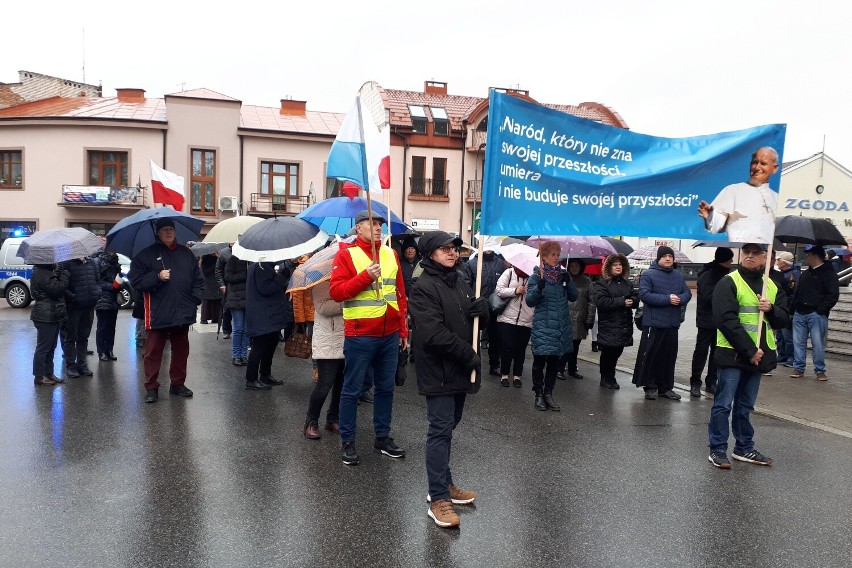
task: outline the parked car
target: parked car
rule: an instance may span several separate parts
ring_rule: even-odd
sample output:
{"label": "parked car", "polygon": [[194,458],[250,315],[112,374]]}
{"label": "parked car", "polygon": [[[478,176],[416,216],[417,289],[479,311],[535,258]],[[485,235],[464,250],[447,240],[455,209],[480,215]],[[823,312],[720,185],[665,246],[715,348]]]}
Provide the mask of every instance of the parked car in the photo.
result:
{"label": "parked car", "polygon": [[6,239],[0,247],[0,297],[4,297],[9,305],[14,308],[25,308],[30,304],[31,300],[30,282],[33,266],[25,263],[24,259],[18,256],[18,249],[24,237],[11,237]]}

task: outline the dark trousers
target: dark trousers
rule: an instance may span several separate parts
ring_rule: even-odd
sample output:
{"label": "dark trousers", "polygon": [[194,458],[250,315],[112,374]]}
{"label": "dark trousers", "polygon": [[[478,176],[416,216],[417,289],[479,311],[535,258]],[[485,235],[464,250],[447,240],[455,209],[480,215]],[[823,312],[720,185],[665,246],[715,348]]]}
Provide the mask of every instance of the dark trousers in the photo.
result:
{"label": "dark trousers", "polygon": [[118,310],[97,310],[96,345],[97,349],[97,353],[109,353],[113,351],[114,345]]}
{"label": "dark trousers", "polygon": [[617,363],[624,350],[624,346],[615,346],[599,345],[600,357],[600,374],[602,383],[615,380],[615,376]]}
{"label": "dark trousers", "polygon": [[86,367],[86,358],[88,347],[88,341],[94,320],[94,309],[67,309],[67,319],[63,321],[64,335],[62,346],[66,366],[73,367]]}
{"label": "dark trousers", "polygon": [[710,388],[715,386],[717,381],[717,368],[715,357],[717,330],[714,328],[698,328],[694,353],[692,359],[692,368],[690,382],[691,386],[701,387],[702,383],[701,377],[706,361],[708,362],[708,370],[705,383],[705,388]]}
{"label": "dark trousers", "polygon": [[464,393],[445,395],[427,396],[427,420],[429,424],[425,452],[426,469],[429,487],[429,494],[433,502],[450,498],[449,487],[453,482],[449,463],[453,431],[461,420],[466,396]]}
{"label": "dark trousers", "polygon": [[495,314],[491,314],[491,317],[487,326],[489,342],[488,351],[489,369],[499,369],[501,365],[500,357],[501,355],[501,340],[500,329]]}
{"label": "dark trousers", "polygon": [[36,348],[33,357],[33,377],[50,376],[54,376],[54,354],[58,341],[60,322],[34,322],[37,334]]}
{"label": "dark trousers", "polygon": [[504,376],[510,376],[510,370],[512,375],[518,377],[522,376],[524,362],[526,355],[526,351],[531,335],[531,328],[524,326],[498,322],[499,335],[501,339],[501,353],[500,374]]}
{"label": "dark trousers", "polygon": [[222,316],[222,332],[225,334],[232,334],[233,329],[232,326],[232,316],[230,308],[224,308]]}
{"label": "dark trousers", "polygon": [[317,424],[320,413],[330,390],[332,395],[329,405],[326,418],[326,423],[338,423],[340,400],[344,377],[344,359],[317,359],[318,379],[310,395],[307,413],[306,423]]}
{"label": "dark trousers", "polygon": [[571,373],[578,373],[577,364],[579,346],[582,340],[575,339],[573,342],[573,350],[570,352],[562,356],[560,362],[560,370],[562,371],[566,370]]}
{"label": "dark trousers", "polygon": [[532,371],[533,390],[537,394],[552,394],[554,388],[560,360],[560,356],[556,355],[534,355]]}
{"label": "dark trousers", "polygon": [[264,377],[268,377],[272,375],[272,362],[279,340],[279,331],[274,332],[252,337],[251,342],[252,349],[249,353],[248,361],[246,369],[246,382],[258,381],[258,376]]}
{"label": "dark trousers", "polygon": [[187,361],[189,353],[189,342],[188,338],[189,326],[177,326],[173,327],[148,330],[145,344],[143,365],[146,378],[145,386],[146,390],[157,390],[160,385],[158,379],[166,342],[170,343],[170,365],[169,370],[170,382],[172,386],[184,385],[186,379],[187,371]]}

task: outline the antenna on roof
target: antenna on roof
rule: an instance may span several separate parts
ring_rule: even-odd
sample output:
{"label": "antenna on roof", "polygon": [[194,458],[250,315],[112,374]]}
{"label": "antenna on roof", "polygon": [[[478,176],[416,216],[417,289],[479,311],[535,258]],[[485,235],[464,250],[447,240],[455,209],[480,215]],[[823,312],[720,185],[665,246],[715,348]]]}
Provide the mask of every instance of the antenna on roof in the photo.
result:
{"label": "antenna on roof", "polygon": [[86,81],[85,68],[86,67],[85,60],[85,27],[83,27],[82,32],[82,81],[85,85]]}

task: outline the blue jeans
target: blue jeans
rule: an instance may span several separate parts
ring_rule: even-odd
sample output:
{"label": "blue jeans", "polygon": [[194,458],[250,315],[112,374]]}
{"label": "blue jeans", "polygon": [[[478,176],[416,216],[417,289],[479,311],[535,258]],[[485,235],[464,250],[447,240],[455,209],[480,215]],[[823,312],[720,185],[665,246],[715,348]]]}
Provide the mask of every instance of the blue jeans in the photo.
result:
{"label": "blue jeans", "polygon": [[826,369],[825,362],[825,342],[828,323],[828,318],[815,312],[808,314],[795,313],[793,319],[793,332],[794,354],[793,368],[801,372],[805,369],[807,357],[807,340],[809,336],[811,340],[813,365],[816,373],[825,373]]}
{"label": "blue jeans", "polygon": [[369,368],[374,370],[374,429],[376,438],[388,437],[390,432],[393,396],[399,349],[399,332],[383,337],[346,337],[344,341],[344,357],[345,361],[344,380],[340,404],[340,432],[342,442],[353,442],[356,437],[358,398],[361,394],[365,377]]}
{"label": "blue jeans", "polygon": [[754,430],[750,422],[750,413],[754,408],[760,384],[761,372],[741,369],[734,367],[719,367],[717,371],[717,380],[716,391],[708,427],[710,452],[727,452],[729,432],[729,418],[735,441],[734,452],[742,456],[754,449],[753,437]]}
{"label": "blue jeans", "polygon": [[232,321],[232,358],[247,358],[248,354],[249,337],[245,334],[245,309],[240,309],[232,308],[230,310]]}

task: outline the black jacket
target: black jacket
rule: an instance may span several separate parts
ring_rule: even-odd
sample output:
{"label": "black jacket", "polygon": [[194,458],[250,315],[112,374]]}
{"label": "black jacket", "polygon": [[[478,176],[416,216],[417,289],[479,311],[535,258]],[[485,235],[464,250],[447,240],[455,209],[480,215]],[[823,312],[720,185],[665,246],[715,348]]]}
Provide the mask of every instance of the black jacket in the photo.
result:
{"label": "black jacket", "polygon": [[100,297],[99,275],[95,261],[91,258],[81,259],[74,259],[61,263],[60,267],[70,272],[70,280],[65,292],[66,305],[69,310],[92,310]]}
{"label": "black jacket", "polygon": [[817,267],[802,271],[792,304],[794,312],[805,314],[815,312],[820,315],[827,317],[839,298],[839,283],[837,274],[830,263],[824,263]]}
{"label": "black jacket", "polygon": [[216,269],[218,257],[212,255],[205,255],[201,257],[201,268],[204,279],[204,291],[201,297],[205,300],[216,300],[222,298],[216,274]]}
{"label": "black jacket", "polygon": [[712,329],[716,329],[713,317],[712,301],[713,291],[718,282],[731,270],[714,261],[705,264],[698,274],[697,285],[696,324],[697,328]]}
{"label": "black jacket", "polygon": [[[195,256],[186,246],[178,245],[172,250],[159,241],[140,252],[132,261],[128,277],[134,289],[143,295],[146,329],[160,329],[169,327],[193,325],[197,319],[197,306],[201,304],[204,284],[204,279]],[[159,280],[159,272],[164,269],[170,269],[170,280],[164,281]]]}
{"label": "black jacket", "polygon": [[[614,259],[620,257],[624,264],[629,266],[625,255],[609,256],[602,269],[602,278],[593,283],[591,292],[593,300],[597,308],[598,320],[598,329],[597,342],[602,345],[613,347],[623,347],[633,345],[633,310],[637,307],[639,302],[638,295],[631,282],[623,276],[630,272],[628,267],[620,276],[612,276],[611,269]],[[624,306],[627,298],[633,299],[632,307]]]}
{"label": "black jacket", "polygon": [[[504,271],[506,267],[503,257],[494,253],[484,253],[483,258],[483,271],[481,285],[480,296],[487,298],[495,291],[497,282]],[[463,265],[459,272],[460,275],[466,282],[472,291],[475,286],[477,275],[478,259],[475,258]]]}
{"label": "black jacket", "polygon": [[66,319],[65,291],[71,277],[67,270],[59,268],[54,270],[52,266],[46,265],[34,265],[30,283],[31,294],[35,302],[31,310],[30,319],[35,322],[46,323],[55,323]]}
{"label": "black jacket", "polygon": [[[761,348],[765,352],[758,367],[751,364],[750,360],[757,351],[757,347],[742,325],[739,319],[739,307],[735,282],[729,277],[724,277],[715,287],[713,297],[713,309],[714,321],[719,330],[733,347],[733,349],[717,347],[715,353],[716,362],[719,367],[734,367],[752,371],[767,372],[777,367],[777,352],[768,347],[766,338],[768,333],[773,333],[772,329],[785,328],[789,318],[786,295],[783,290],[779,288],[771,311],[765,313],[763,331],[761,335]],[[750,271],[741,267],[736,269],[752,290],[759,296],[763,288],[763,270]]]}
{"label": "black jacket", "polygon": [[[471,388],[470,375],[479,359],[472,346],[473,332],[473,319],[468,312],[474,295],[466,281],[459,277],[459,272],[455,269],[447,270],[430,259],[420,261],[424,272],[415,282],[409,296],[408,310],[417,330],[413,335],[413,347],[419,393],[423,395],[443,395],[469,392]],[[488,323],[484,316],[480,321],[480,330]]]}
{"label": "black jacket", "polygon": [[97,268],[98,266],[100,295],[95,307],[96,310],[119,310],[118,293],[120,289],[115,287],[114,282],[116,276],[120,274],[121,268],[118,261],[118,257],[113,253],[106,253],[99,255],[96,259]]}
{"label": "black jacket", "polygon": [[292,308],[288,301],[285,293],[289,280],[290,272],[285,262],[281,263],[277,275],[274,269],[275,263],[250,263],[247,268],[245,329],[249,337],[255,337],[284,329],[288,320],[288,306],[290,310],[289,318],[292,319]]}
{"label": "black jacket", "polygon": [[248,262],[231,255],[229,259],[224,266],[223,281],[227,287],[227,292],[225,298],[225,307],[229,309],[246,309],[246,288],[247,282]]}
{"label": "black jacket", "polygon": [[215,277],[219,287],[226,286],[224,279],[224,269],[225,265],[232,255],[232,250],[230,246],[220,249],[215,268]]}

